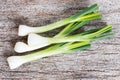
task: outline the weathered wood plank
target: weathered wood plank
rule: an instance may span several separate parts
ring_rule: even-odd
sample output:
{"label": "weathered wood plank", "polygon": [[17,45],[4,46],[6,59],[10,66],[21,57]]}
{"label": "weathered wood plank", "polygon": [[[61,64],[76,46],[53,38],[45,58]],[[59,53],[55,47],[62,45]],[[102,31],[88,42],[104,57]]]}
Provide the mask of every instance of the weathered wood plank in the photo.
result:
{"label": "weathered wood plank", "polygon": [[[120,22],[120,5],[119,7],[120,1],[118,0],[113,0],[115,1],[109,0],[0,0],[0,79],[3,80],[19,80],[19,78],[21,78],[20,80],[119,80],[120,76]],[[100,10],[103,14],[103,18],[101,20],[97,20],[93,21],[86,25],[84,29],[92,28],[106,25],[106,23],[109,24],[113,25],[113,32],[115,33],[115,37],[111,39],[108,39],[94,42],[89,50],[79,52],[70,54],[58,55],[45,58],[25,64],[17,69],[11,70],[9,68],[6,60],[8,56],[18,54],[14,52],[13,47],[14,49],[14,44],[18,41],[25,41],[26,38],[18,37],[17,35],[18,25],[21,24],[25,24],[31,26],[36,26],[45,25],[64,18],[69,16],[94,3],[98,3],[100,6]]]}

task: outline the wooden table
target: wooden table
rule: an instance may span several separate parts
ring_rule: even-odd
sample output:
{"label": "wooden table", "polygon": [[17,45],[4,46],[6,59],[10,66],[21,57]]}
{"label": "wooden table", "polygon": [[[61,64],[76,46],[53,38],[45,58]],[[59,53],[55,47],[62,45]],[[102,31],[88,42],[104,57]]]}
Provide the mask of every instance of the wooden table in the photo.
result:
{"label": "wooden table", "polygon": [[[120,78],[120,1],[118,0],[1,0],[0,3],[0,80],[119,80]],[[115,33],[115,37],[114,38],[98,41],[92,43],[92,47],[88,50],[70,54],[64,54],[49,57],[45,58],[25,64],[18,68],[13,70],[10,70],[8,64],[6,60],[8,56],[14,55],[18,55],[13,51],[14,46],[17,41],[26,41],[26,37],[20,37],[17,35],[18,29],[19,24],[23,24],[31,26],[39,26],[48,24],[59,20],[69,16],[78,12],[88,6],[93,4],[95,3],[99,4],[100,8],[99,12],[100,11],[103,15],[103,17],[101,20],[97,20],[93,21],[86,25],[84,29],[87,28],[103,27],[107,24],[109,24],[113,25],[113,32]],[[55,32],[51,33],[52,34]]]}

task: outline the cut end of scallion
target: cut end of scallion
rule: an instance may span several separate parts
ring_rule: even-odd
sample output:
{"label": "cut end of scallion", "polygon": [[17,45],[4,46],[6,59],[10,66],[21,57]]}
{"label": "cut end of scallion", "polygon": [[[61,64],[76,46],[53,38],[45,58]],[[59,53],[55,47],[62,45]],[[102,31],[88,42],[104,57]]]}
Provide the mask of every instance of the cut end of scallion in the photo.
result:
{"label": "cut end of scallion", "polygon": [[28,48],[29,46],[26,44],[22,42],[17,42],[15,45],[14,50],[19,53],[20,53],[24,52],[29,51]]}
{"label": "cut end of scallion", "polygon": [[12,57],[8,57],[7,59],[10,69],[14,69],[20,66],[24,63],[21,57],[22,56],[10,56]]}
{"label": "cut end of scallion", "polygon": [[33,28],[25,25],[21,25],[19,26],[18,35],[21,36],[25,36],[29,34],[33,29]]}
{"label": "cut end of scallion", "polygon": [[36,50],[37,49],[42,48],[49,45],[48,43],[43,44],[31,45],[27,45],[26,43],[22,42],[17,42],[14,48],[15,51],[19,53],[23,53],[29,51]]}
{"label": "cut end of scallion", "polygon": [[37,34],[32,33],[28,35],[28,45],[32,46],[35,45],[39,45],[37,44],[41,45],[39,44],[44,44],[48,43],[48,38],[44,37],[41,36]]}

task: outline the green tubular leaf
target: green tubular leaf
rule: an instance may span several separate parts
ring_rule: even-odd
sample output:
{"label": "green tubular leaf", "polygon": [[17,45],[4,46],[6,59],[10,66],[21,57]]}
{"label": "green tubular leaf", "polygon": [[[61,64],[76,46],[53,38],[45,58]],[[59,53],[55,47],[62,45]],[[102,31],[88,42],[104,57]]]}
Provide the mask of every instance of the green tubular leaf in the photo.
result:
{"label": "green tubular leaf", "polygon": [[71,53],[72,52],[73,52],[85,50],[89,48],[90,48],[91,45],[89,44],[82,46],[72,49]]}
{"label": "green tubular leaf", "polygon": [[101,35],[93,38],[91,40],[93,41],[100,40],[112,37],[114,36],[114,33],[105,33]]}
{"label": "green tubular leaf", "polygon": [[67,36],[65,35],[69,34],[69,30],[72,26],[76,26],[75,25],[74,23],[71,23],[69,24],[61,31],[56,35],[54,36],[56,37],[63,36]]}
{"label": "green tubular leaf", "polygon": [[[80,21],[87,21],[99,18],[103,18],[102,17],[101,13],[94,13],[84,16],[83,15],[80,19]],[[79,21],[78,20],[78,22],[79,22]]]}
{"label": "green tubular leaf", "polygon": [[82,46],[89,44],[90,44],[90,41],[81,41],[83,42],[78,42],[74,43],[69,46],[69,49],[73,49],[77,47]]}
{"label": "green tubular leaf", "polygon": [[101,29],[96,32],[86,35],[86,37],[90,37],[88,38],[93,37],[94,37],[101,34],[106,32],[112,29],[112,26],[109,25]]}
{"label": "green tubular leaf", "polygon": [[[97,29],[87,30],[79,34],[73,35],[71,35],[75,37],[76,36],[82,36],[94,33],[102,29],[103,28],[99,28]],[[113,31],[111,29],[105,32],[103,33],[107,33]],[[101,33],[101,35],[102,35],[102,34]],[[99,35],[98,34],[98,36],[99,36]]]}
{"label": "green tubular leaf", "polygon": [[49,51],[54,50],[62,46],[63,45],[65,44],[63,43],[57,43],[59,44],[54,44],[46,49],[43,50],[43,53],[45,51]]}
{"label": "green tubular leaf", "polygon": [[78,29],[79,28],[80,28],[89,22],[90,21],[83,21],[81,22],[77,22],[75,26],[71,26],[73,27],[69,30],[68,29],[68,33],[66,34],[68,34]]}
{"label": "green tubular leaf", "polygon": [[[85,32],[80,33],[80,36],[90,34],[95,32],[103,28],[97,28],[99,29],[94,29],[83,31]],[[105,33],[113,31],[111,29],[105,32]],[[79,34],[78,33],[78,35],[79,35]]]}
{"label": "green tubular leaf", "polygon": [[84,50],[89,49],[91,45],[89,44],[81,46],[80,46],[76,48],[69,50],[63,53],[63,54],[75,52]]}
{"label": "green tubular leaf", "polygon": [[100,29],[94,29],[90,30],[87,30],[83,32],[79,35],[82,35],[80,36],[90,34],[95,32],[99,30]]}
{"label": "green tubular leaf", "polygon": [[69,24],[73,26],[68,26],[63,29],[57,36],[63,36],[64,35],[65,36],[69,34],[79,28],[83,26],[89,22],[87,21],[81,21],[83,22],[78,22],[74,23],[74,26],[73,23]]}
{"label": "green tubular leaf", "polygon": [[61,46],[63,44],[59,44],[52,46],[44,50],[47,51],[53,50]]}
{"label": "green tubular leaf", "polygon": [[96,4],[93,5],[86,9],[77,14],[70,17],[70,18],[75,19],[79,16],[80,17],[93,12],[99,9],[98,5]]}

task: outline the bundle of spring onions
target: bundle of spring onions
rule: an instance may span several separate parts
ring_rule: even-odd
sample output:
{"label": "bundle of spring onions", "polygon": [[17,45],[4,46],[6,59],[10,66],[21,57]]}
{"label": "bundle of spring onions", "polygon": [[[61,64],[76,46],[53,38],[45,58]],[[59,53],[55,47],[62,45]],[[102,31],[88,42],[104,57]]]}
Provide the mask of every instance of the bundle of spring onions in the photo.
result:
{"label": "bundle of spring onions", "polygon": [[[90,21],[95,20],[93,19],[98,19],[102,17],[101,13],[96,12],[99,8],[97,4],[95,4],[70,17],[59,21],[45,26],[37,27],[32,27],[24,25],[20,25],[18,35],[20,36],[24,36],[28,35],[28,39],[27,44],[23,42],[17,42],[14,49],[16,52],[21,53],[29,51],[33,51],[31,52],[28,53],[30,54],[19,56],[12,56],[8,57],[7,61],[8,61],[10,68],[10,69],[14,69],[20,66],[25,63],[35,60],[45,57],[57,54],[69,53],[77,51],[84,50],[90,48],[91,42],[97,40],[108,38],[113,36],[112,30],[112,26],[109,25],[105,27],[97,29],[87,30],[83,32],[75,34],[70,34],[73,32],[81,27],[82,27]],[[57,28],[61,27],[64,26],[63,30],[61,31],[53,37],[44,37],[37,34],[37,33],[41,33],[49,31]],[[44,48],[41,50],[34,51],[34,50],[38,49],[42,49],[40,48]]]}

